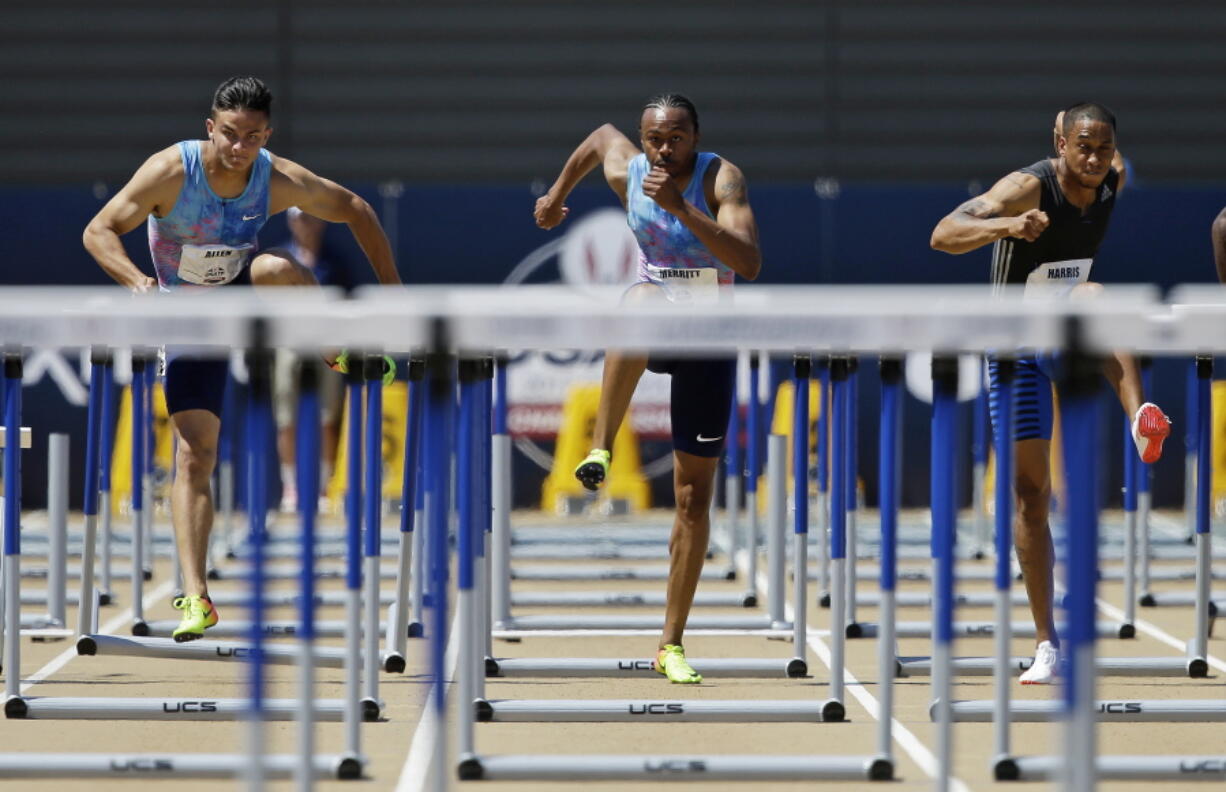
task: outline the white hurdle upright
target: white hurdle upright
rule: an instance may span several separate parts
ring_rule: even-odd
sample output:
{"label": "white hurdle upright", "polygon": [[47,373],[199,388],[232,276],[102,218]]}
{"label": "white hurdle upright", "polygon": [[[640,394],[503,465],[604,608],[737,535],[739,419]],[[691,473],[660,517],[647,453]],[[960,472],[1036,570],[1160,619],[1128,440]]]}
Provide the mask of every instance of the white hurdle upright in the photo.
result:
{"label": "white hurdle upright", "polygon": [[[424,360],[414,358],[409,361],[407,373],[408,384],[399,540],[397,557],[395,595],[387,617],[388,628],[385,642],[388,648],[383,659],[383,670],[394,673],[402,673],[406,670],[407,642],[408,637],[420,637],[423,633],[423,626],[419,615],[415,615],[414,608],[420,608],[420,581],[416,581],[418,592],[415,601],[411,600],[411,590],[414,584],[414,548],[420,549],[417,534],[421,529],[416,513],[418,473],[420,462],[420,443],[423,394]],[[367,572],[377,580],[381,572],[376,568]]]}

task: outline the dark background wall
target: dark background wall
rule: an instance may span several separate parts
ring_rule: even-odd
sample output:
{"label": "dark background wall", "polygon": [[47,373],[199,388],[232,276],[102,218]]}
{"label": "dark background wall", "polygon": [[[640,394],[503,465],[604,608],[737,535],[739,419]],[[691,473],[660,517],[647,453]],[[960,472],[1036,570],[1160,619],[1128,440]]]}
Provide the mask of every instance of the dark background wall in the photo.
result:
{"label": "dark background wall", "polygon": [[255,3],[221,0],[198,6],[139,0],[65,0],[5,8],[0,33],[0,119],[0,181],[79,183],[123,180],[151,151],[200,132],[213,87],[231,73],[263,75],[278,96],[272,149],[343,180],[522,184],[553,177],[563,153],[598,123],[610,121],[631,133],[644,97],[665,89],[689,93],[701,110],[707,146],[743,166],[752,183],[834,179],[915,182],[987,180],[1042,153],[1055,111],[1077,99],[1094,98],[1115,108],[1121,120],[1120,140],[1147,179],[1210,182],[1226,179],[1226,114],[1221,76],[1226,65],[1226,16],[1219,3],[1202,0],[998,3],[955,0],[680,0],[666,4],[635,0],[601,3],[548,0],[455,0],[445,3],[302,0]]}
{"label": "dark background wall", "polygon": [[[1094,269],[1106,283],[1207,281],[1214,278],[1207,228],[1226,200],[1225,12],[1213,2],[1003,3],[882,0],[871,3],[788,0],[653,3],[475,0],[445,3],[352,2],[340,7],[317,0],[253,4],[222,0],[201,8],[131,0],[69,1],[4,10],[0,33],[0,200],[0,283],[106,283],[78,241],[84,224],[149,154],[180,139],[200,137],[215,84],[233,73],[258,73],[276,93],[272,150],[356,189],[378,209],[396,251],[401,274],[410,283],[499,283],[528,254],[555,236],[531,225],[531,206],[574,146],[595,126],[610,120],[632,137],[643,99],[660,90],[679,90],[698,102],[705,146],[744,168],[761,229],[766,283],[944,283],[985,281],[987,252],[951,257],[929,250],[928,235],[941,215],[1003,174],[1048,154],[1053,114],[1074,99],[1094,98],[1115,108],[1132,175]],[[908,405],[906,501],[926,503],[926,420],[918,402]],[[50,431],[83,425],[83,411],[69,408],[46,379],[27,393],[28,422]],[[1183,425],[1182,367],[1165,361],[1156,368],[1155,398]],[[1157,502],[1172,505],[1182,496],[1177,444],[1158,470]],[[868,365],[862,376],[861,445],[872,449],[877,392]],[[576,214],[617,202],[595,175],[571,199]],[[26,502],[42,501],[41,454],[27,455]],[[344,229],[331,229],[329,239],[353,260],[357,278],[371,278]],[[148,263],[143,232],[124,239],[135,261]],[[286,235],[282,218],[272,219],[262,240],[274,244]],[[867,450],[860,470],[873,494],[876,474]],[[534,278],[552,280],[557,273],[544,267]]]}

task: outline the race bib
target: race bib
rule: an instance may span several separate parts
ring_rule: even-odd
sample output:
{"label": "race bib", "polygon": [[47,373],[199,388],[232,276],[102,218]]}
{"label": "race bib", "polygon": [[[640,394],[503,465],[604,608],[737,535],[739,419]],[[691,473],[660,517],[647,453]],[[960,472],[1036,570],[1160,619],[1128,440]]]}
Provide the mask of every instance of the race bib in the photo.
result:
{"label": "race bib", "polygon": [[181,250],[178,277],[186,283],[214,286],[226,284],[233,280],[241,273],[253,248],[252,244],[236,246],[216,245],[194,245],[184,244]]}
{"label": "race bib", "polygon": [[1032,271],[1027,278],[1024,294],[1026,298],[1056,299],[1066,297],[1078,285],[1088,281],[1093,259],[1077,259],[1044,263]]}
{"label": "race bib", "polygon": [[710,267],[686,268],[670,268],[647,265],[650,277],[661,285],[668,299],[675,303],[704,305],[717,303],[720,298],[720,288],[717,269]]}

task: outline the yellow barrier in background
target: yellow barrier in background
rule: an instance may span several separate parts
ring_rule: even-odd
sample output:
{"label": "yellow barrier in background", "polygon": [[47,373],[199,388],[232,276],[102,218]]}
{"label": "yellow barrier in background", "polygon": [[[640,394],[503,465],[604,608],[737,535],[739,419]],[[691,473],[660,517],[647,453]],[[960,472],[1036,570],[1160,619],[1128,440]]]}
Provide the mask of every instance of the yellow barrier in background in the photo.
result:
{"label": "yellow barrier in background", "polygon": [[[407,421],[407,399],[408,387],[406,383],[398,381],[383,387],[382,444],[381,454],[383,475],[381,496],[385,499],[398,499],[402,494],[405,428]],[[325,511],[333,515],[340,512],[348,482],[348,427],[350,415],[348,392],[346,387],[341,422],[337,455],[332,476],[326,485],[327,505]]]}
{"label": "yellow barrier in background", "polygon": [[[115,432],[111,463],[111,493],[112,513],[118,515],[129,513],[132,489],[131,470],[132,445],[131,402],[131,387],[125,387],[122,391],[119,406],[119,417]],[[154,428],[154,440],[153,463],[155,484],[151,502],[169,503],[170,472],[172,468],[173,440],[163,390],[160,383],[154,383],[152,396]]]}
{"label": "yellow barrier in background", "polygon": [[1211,505],[1212,513],[1221,514],[1223,510],[1220,506],[1226,498],[1226,442],[1218,442],[1217,439],[1226,435],[1226,381],[1212,382],[1211,393],[1212,427],[1210,439],[1210,454],[1212,467],[1211,484]]}
{"label": "yellow barrier in background", "polygon": [[[591,450],[594,424],[600,393],[600,384],[574,384],[568,390],[563,409],[562,425],[558,433],[553,466],[543,484],[541,508],[547,511],[563,511],[569,497],[586,497],[591,494],[574,478],[573,471]],[[601,500],[623,499],[633,510],[644,510],[650,507],[650,488],[641,471],[641,460],[637,440],[627,416],[615,438],[608,478],[598,493]]]}

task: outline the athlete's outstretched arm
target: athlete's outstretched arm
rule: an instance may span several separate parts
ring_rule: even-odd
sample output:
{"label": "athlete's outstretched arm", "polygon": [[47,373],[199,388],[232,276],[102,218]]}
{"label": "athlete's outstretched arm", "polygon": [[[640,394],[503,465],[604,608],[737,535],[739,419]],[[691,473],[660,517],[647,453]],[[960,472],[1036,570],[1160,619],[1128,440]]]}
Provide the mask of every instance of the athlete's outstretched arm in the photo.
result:
{"label": "athlete's outstretched arm", "polygon": [[626,204],[626,189],[628,162],[640,152],[635,145],[611,124],[604,124],[589,135],[571,154],[553,185],[536,203],[534,210],[534,218],[538,226],[545,229],[556,227],[565,219],[569,211],[565,204],[565,200],[576,185],[599,165],[603,165],[606,180],[622,202]]}
{"label": "athlete's outstretched arm", "polygon": [[110,199],[85,228],[82,239],[84,246],[106,273],[117,282],[135,293],[143,293],[155,288],[156,282],[137,267],[126,253],[120,237],[143,223],[149,215],[159,209],[171,210],[181,187],[182,176],[181,163],[177,151],[168,149],[152,156],[140,167],[126,185]]}
{"label": "athlete's outstretched arm", "polygon": [[396,267],[393,254],[378,217],[369,203],[343,186],[317,175],[294,162],[278,157],[274,162],[274,174],[270,187],[270,214],[274,214],[295,206],[307,213],[329,222],[346,223],[368,259],[381,284],[400,284],[401,280]]}
{"label": "athlete's outstretched arm", "polygon": [[1039,209],[1040,193],[1040,181],[1032,175],[1014,172],[1001,179],[987,192],[962,204],[938,223],[929,242],[934,249],[953,254],[965,253],[1006,237],[1016,237],[1033,242],[1047,227],[1050,218]]}

